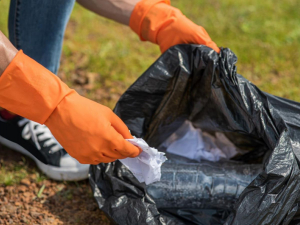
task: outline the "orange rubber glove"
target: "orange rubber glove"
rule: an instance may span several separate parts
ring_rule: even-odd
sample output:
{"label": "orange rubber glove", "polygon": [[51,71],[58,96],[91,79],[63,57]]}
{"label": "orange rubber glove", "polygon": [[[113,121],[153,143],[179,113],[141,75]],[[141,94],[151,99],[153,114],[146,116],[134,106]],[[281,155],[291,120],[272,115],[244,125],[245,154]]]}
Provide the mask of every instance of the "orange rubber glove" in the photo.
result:
{"label": "orange rubber glove", "polygon": [[139,35],[140,39],[144,41],[146,40],[158,44],[162,53],[172,46],[179,44],[200,44],[205,45],[213,49],[219,54],[220,50],[214,42],[213,42],[204,28],[195,24],[184,16],[179,9],[170,6],[170,0],[140,0],[135,7],[131,15],[129,25],[133,31]]}
{"label": "orange rubber glove", "polygon": [[71,156],[77,159],[80,163],[93,164],[97,164],[101,162],[110,162],[128,157],[136,157],[140,152],[139,148],[124,140],[132,138],[126,125],[108,108],[81,96],[71,89],[56,76],[48,70],[24,54],[21,49],[0,77],[0,106],[12,112],[24,117],[42,124],[46,124],[59,142]]}

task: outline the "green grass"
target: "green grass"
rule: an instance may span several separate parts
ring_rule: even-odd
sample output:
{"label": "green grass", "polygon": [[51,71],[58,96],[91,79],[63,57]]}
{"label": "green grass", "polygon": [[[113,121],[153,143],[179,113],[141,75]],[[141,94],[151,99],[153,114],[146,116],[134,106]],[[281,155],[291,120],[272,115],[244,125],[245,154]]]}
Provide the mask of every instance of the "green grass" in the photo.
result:
{"label": "green grass", "polygon": [[[242,1],[224,0],[195,0],[191,1],[181,0],[173,0],[172,4],[180,9],[197,24],[204,26],[214,41],[220,46],[231,48],[238,57],[238,72],[251,81],[264,91],[300,102],[300,91],[299,87],[300,79],[300,18],[299,14],[300,0],[277,1],[271,0],[246,0]],[[62,55],[62,61],[59,73],[69,85],[73,86],[72,76],[80,71],[84,73],[96,73],[96,81],[92,89],[88,90],[84,95],[112,108],[118,99],[121,93],[145,71],[160,55],[158,47],[150,43],[139,41],[138,37],[127,27],[100,17],[84,9],[76,4],[66,31]],[[7,35],[7,21],[9,1],[0,0],[0,29]],[[0,176],[0,182],[9,184],[17,172],[13,169],[4,180]]]}
{"label": "green grass", "polygon": [[45,188],[45,184],[44,183],[40,189],[37,194],[37,198],[41,198],[42,196],[42,194]]}
{"label": "green grass", "polygon": [[22,161],[9,163],[5,162],[4,163],[2,159],[0,162],[0,184],[3,184],[7,186],[12,185],[16,183],[18,183],[29,175],[34,173],[36,171],[34,171],[30,168],[28,168],[28,164],[25,158],[23,156]]}

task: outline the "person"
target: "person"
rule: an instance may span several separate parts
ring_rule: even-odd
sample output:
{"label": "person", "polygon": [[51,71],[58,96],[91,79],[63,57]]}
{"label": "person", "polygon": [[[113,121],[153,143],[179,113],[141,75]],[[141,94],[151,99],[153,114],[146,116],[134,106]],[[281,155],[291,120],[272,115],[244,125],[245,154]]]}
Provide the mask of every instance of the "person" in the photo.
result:
{"label": "person", "polygon": [[[25,1],[11,0],[9,15],[9,41],[0,31],[0,108],[0,143],[25,154],[34,159],[41,170],[51,178],[58,180],[77,180],[86,179],[88,172],[88,164],[108,163],[122,158],[138,156],[141,150],[124,139],[131,139],[132,137],[127,127],[109,108],[80,96],[54,75],[58,70],[65,28],[76,0],[47,0],[41,1],[29,0]],[[162,53],[175,44],[189,43],[206,45],[214,51],[221,51],[211,39],[203,27],[196,25],[182,14],[180,10],[171,6],[170,0],[77,0],[82,6],[100,15],[128,26],[139,36],[141,41],[149,41],[159,45]]]}

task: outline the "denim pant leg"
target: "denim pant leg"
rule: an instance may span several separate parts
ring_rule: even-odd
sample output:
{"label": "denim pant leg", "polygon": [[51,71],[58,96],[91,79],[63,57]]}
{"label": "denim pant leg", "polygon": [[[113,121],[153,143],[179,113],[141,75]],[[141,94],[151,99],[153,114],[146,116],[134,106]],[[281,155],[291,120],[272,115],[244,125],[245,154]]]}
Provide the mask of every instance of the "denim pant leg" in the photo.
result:
{"label": "denim pant leg", "polygon": [[21,49],[29,56],[44,66],[51,71],[56,74],[58,70],[59,66],[63,40],[65,29],[74,5],[75,0],[11,0],[10,4],[9,19],[9,39],[14,44],[17,49]]}

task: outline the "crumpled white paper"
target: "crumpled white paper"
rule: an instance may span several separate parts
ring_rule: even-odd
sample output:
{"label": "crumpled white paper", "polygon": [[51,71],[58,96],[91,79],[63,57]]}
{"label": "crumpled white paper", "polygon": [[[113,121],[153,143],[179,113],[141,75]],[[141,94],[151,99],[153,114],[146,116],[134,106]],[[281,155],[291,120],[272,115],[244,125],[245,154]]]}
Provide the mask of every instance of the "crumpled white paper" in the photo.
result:
{"label": "crumpled white paper", "polygon": [[168,159],[164,156],[166,154],[162,152],[160,152],[154,148],[149,147],[149,145],[141,138],[135,138],[134,136],[134,139],[127,139],[130,143],[141,148],[142,150],[141,154],[137,157],[133,158],[129,158],[121,159],[120,160],[122,163],[124,165],[129,169],[138,180],[140,182],[145,182],[146,184],[147,185],[157,181],[160,181],[161,175],[161,168],[162,164]]}
{"label": "crumpled white paper", "polygon": [[200,129],[195,129],[190,121],[186,121],[183,125],[168,138],[163,144],[167,148],[167,152],[170,153],[201,162],[201,159],[215,162],[224,159],[229,159],[238,153],[236,148],[232,142],[222,133],[216,132],[215,137],[205,132]]}

